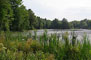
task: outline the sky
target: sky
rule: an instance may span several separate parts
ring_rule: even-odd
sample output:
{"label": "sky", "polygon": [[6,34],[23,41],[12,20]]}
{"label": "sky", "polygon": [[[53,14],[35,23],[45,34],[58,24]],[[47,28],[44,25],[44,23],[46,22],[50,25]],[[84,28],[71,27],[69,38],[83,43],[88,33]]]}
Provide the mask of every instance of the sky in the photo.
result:
{"label": "sky", "polygon": [[64,18],[68,19],[68,21],[78,20],[82,20],[86,18],[89,19],[91,19],[91,0],[23,0],[23,4],[25,5],[27,9],[32,9],[35,14],[35,15],[40,16],[40,17],[49,19],[53,20],[55,18],[59,18],[57,19],[62,20]]}

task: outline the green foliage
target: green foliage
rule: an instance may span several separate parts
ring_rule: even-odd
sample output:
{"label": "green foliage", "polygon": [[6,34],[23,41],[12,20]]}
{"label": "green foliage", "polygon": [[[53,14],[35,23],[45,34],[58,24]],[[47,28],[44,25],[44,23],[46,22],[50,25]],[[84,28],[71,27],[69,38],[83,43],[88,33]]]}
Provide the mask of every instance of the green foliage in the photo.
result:
{"label": "green foliage", "polygon": [[36,25],[37,19],[35,15],[31,9],[28,10],[29,18],[29,22],[30,24],[29,27],[30,25],[29,29],[34,29]]}
{"label": "green foliage", "polygon": [[33,29],[71,29],[69,28],[74,29],[72,28],[76,29],[80,29],[78,28],[85,29],[91,29],[91,21],[87,19],[82,20],[80,21],[76,21],[68,22],[66,18],[63,18],[61,22],[60,20],[56,18],[52,21],[45,18],[41,18],[35,15],[35,13],[30,9],[27,10],[25,6],[22,4],[22,0],[2,0],[4,1],[0,0],[0,31],[21,31]]}
{"label": "green foliage", "polygon": [[69,29],[70,27],[68,22],[67,19],[63,18],[62,23],[62,29]]}
{"label": "green foliage", "polygon": [[76,36],[73,31],[72,35],[72,39],[68,37],[70,35],[66,32],[67,33],[63,34],[62,39],[61,41],[57,36],[57,34],[53,34],[50,36],[47,35],[47,31],[46,29],[44,33],[41,37],[40,35],[40,40],[39,38],[35,38],[38,40],[33,40],[34,37],[29,38],[29,37],[27,38],[26,36],[26,38],[18,32],[17,35],[18,36],[13,36],[14,33],[10,32],[2,32],[0,35],[0,60],[8,60],[6,59],[11,60],[90,60],[91,58],[91,43],[89,41],[87,36],[86,35],[84,36],[82,41],[80,43],[79,40],[77,42]]}
{"label": "green foliage", "polygon": [[58,19],[54,19],[51,24],[51,27],[54,29],[59,29],[60,27],[59,28],[59,23]]}
{"label": "green foliage", "polygon": [[2,0],[4,1],[0,0],[0,30],[2,30],[9,31],[10,27],[10,25],[13,19],[12,18],[13,15],[10,3],[9,4],[9,0]]}

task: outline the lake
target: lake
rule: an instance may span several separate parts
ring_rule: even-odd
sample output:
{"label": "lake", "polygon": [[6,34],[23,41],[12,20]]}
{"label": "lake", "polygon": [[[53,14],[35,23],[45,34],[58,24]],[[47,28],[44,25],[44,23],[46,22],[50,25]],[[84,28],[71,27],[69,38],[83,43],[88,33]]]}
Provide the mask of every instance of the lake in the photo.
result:
{"label": "lake", "polygon": [[[64,34],[66,32],[70,33],[69,34],[69,39],[70,37],[70,36],[74,30],[75,35],[76,35],[78,40],[84,39],[82,38],[84,37],[82,36],[87,35],[88,39],[91,40],[91,30],[85,29],[74,29],[76,30],[68,29],[64,30],[58,29],[47,29],[47,33],[50,37],[51,34],[55,34],[56,33],[59,37],[60,35],[60,39],[63,33]],[[41,30],[37,30],[37,35],[39,36],[43,34],[44,32],[44,30],[42,28]],[[33,36],[34,35],[34,31],[32,30],[31,30],[27,32],[27,36],[31,31]]]}

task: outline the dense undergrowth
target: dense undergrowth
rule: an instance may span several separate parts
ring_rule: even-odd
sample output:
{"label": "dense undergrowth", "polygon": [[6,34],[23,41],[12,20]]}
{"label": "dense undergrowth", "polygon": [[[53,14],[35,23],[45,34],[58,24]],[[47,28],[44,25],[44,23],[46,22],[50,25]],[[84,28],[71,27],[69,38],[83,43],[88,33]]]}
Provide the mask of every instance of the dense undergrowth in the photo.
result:
{"label": "dense undergrowth", "polygon": [[0,35],[0,60],[91,60],[91,46],[90,42],[86,36],[84,36],[82,41],[80,43],[79,39],[78,41],[74,33],[72,34],[72,38],[67,37],[70,35],[66,32],[66,33],[62,35],[62,39],[61,40],[57,34],[51,34],[51,36],[49,36],[47,35],[47,31],[44,32],[44,34],[38,37],[36,32],[35,30],[35,34],[33,37],[31,33],[26,37],[25,38],[22,34],[18,33],[17,32],[17,36],[13,36],[14,33],[8,32],[1,32]]}

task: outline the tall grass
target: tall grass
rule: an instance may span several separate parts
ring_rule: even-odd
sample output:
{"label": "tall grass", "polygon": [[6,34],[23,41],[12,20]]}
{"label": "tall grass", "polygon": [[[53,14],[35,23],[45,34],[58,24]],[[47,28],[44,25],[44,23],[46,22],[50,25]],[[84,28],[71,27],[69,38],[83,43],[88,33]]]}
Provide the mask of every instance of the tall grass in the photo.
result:
{"label": "tall grass", "polygon": [[62,39],[60,39],[60,37],[56,34],[51,34],[51,36],[47,35],[47,30],[45,30],[44,34],[41,36],[37,36],[37,31],[34,32],[34,36],[33,37],[31,33],[27,36],[26,37],[22,35],[22,34],[18,32],[17,35],[13,35],[15,34],[11,32],[1,32],[0,35],[0,60],[90,60],[91,58],[91,45],[90,41],[86,35],[84,35],[83,40],[82,38],[81,43],[78,39],[77,41],[77,37],[73,32],[71,36],[73,38],[69,38],[69,34],[67,32],[62,35]]}

